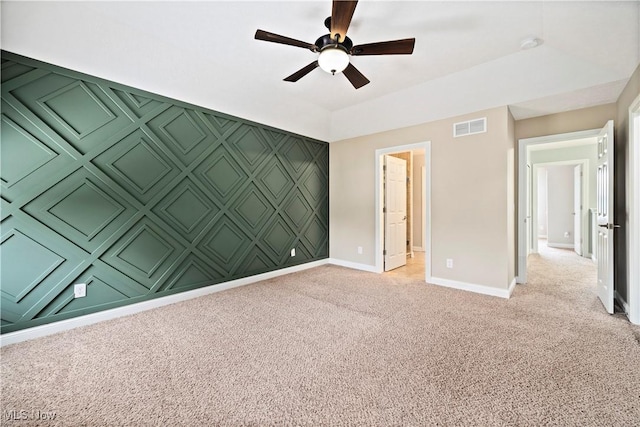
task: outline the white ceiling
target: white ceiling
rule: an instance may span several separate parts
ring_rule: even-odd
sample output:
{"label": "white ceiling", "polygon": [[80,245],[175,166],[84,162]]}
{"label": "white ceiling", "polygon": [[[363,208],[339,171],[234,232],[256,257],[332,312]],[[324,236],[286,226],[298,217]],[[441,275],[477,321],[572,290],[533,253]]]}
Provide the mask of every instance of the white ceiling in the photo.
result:
{"label": "white ceiling", "polygon": [[[322,22],[331,13],[331,1],[223,1],[65,2],[1,1],[1,45],[3,49],[170,97],[323,140],[332,141],[422,123],[508,104],[516,119],[615,102],[640,60],[640,1],[557,2],[553,1],[445,2],[359,1],[348,35],[357,44],[411,37],[416,37],[415,52],[410,56],[352,57],[352,62],[372,83],[356,91],[343,75],[331,76],[318,68],[295,84],[281,80],[316,59],[316,54],[305,49],[253,40],[256,28],[312,43],[327,31]],[[520,41],[529,36],[539,37],[544,43],[535,49],[520,51]]]}

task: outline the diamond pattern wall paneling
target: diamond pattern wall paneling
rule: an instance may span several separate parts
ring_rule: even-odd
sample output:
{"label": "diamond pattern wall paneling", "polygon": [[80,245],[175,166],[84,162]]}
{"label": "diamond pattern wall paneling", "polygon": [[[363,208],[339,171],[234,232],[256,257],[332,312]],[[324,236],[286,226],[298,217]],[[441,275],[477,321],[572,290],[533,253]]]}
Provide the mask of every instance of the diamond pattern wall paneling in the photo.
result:
{"label": "diamond pattern wall paneling", "polygon": [[[9,332],[278,269],[328,257],[328,144],[132,88],[2,51],[2,103],[0,161],[0,186],[2,202],[0,238],[0,283],[2,333]],[[87,297],[74,299],[73,284],[87,283]],[[291,248],[296,248],[296,257],[289,256]]]}

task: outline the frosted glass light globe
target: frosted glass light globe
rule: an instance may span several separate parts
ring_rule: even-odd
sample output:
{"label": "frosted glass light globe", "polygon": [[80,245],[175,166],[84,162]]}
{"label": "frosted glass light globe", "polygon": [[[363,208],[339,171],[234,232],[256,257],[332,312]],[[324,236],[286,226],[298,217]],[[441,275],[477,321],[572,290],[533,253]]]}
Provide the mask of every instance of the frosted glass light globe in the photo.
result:
{"label": "frosted glass light globe", "polygon": [[318,60],[319,66],[325,71],[332,74],[338,73],[343,71],[349,64],[349,58],[347,53],[343,49],[339,48],[332,47],[330,48],[326,48],[320,52]]}

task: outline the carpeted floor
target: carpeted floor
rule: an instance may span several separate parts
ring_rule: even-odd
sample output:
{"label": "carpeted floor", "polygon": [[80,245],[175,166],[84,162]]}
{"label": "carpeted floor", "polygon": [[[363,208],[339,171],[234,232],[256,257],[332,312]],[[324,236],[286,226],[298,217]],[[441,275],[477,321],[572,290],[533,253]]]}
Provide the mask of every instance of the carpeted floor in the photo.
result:
{"label": "carpeted floor", "polygon": [[[507,300],[443,288],[392,275],[379,275],[333,266],[325,266],[134,315],[2,348],[2,425],[131,426],[161,425],[174,426],[333,426],[518,425],[632,426],[640,423],[640,328],[632,325],[621,315],[607,316],[594,293],[595,266],[569,251],[547,249],[531,258],[528,285],[517,286],[511,299]],[[54,422],[34,420],[42,414],[55,413]],[[30,419],[21,421],[7,420],[13,415]]]}

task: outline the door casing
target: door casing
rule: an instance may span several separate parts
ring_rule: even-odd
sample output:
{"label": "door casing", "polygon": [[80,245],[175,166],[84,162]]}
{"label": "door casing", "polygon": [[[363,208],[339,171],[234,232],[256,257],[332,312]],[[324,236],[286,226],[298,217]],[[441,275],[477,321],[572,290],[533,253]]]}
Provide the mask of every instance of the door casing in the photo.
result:
{"label": "door casing", "polygon": [[583,186],[583,180],[589,176],[583,177],[585,168],[583,168],[581,164],[574,167],[574,213],[573,211],[574,219],[574,250],[578,255],[582,256],[587,253],[584,249],[583,242],[588,244],[588,240],[582,238],[587,235],[589,235],[584,233],[583,228],[584,221],[583,220],[583,212],[589,212],[584,208],[588,205],[583,195],[585,186]]}
{"label": "door casing", "polygon": [[628,293],[627,297],[629,309],[629,318],[632,323],[640,325],[640,262],[631,261],[640,259],[640,95],[630,105],[628,118],[629,132],[629,168],[627,178],[627,198],[629,213],[627,242],[629,246],[627,264],[628,276],[627,285]]}

